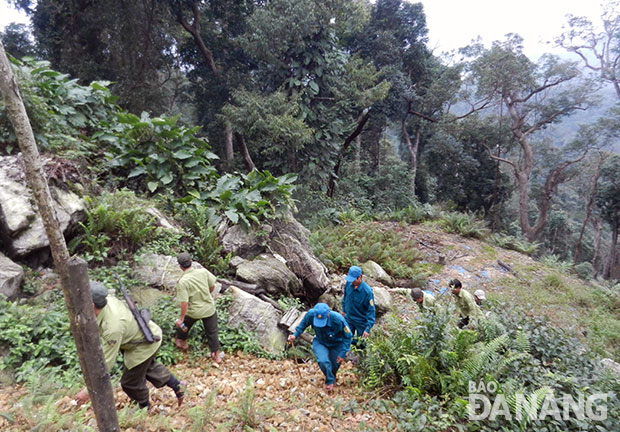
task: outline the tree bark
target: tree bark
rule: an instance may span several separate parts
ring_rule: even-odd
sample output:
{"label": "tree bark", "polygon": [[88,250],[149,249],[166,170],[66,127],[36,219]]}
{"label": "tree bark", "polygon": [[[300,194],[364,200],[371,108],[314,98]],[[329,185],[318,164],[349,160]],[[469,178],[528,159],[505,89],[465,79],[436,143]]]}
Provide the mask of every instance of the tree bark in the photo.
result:
{"label": "tree bark", "polygon": [[240,133],[236,132],[235,131],[234,135],[238,145],[241,151],[248,172],[255,169],[255,165],[250,155],[243,137]]}
{"label": "tree bark", "polygon": [[620,214],[617,213],[612,226],[612,230],[611,241],[607,263],[605,267],[605,271],[603,277],[607,279],[613,279],[617,272],[616,267],[617,244],[619,232],[620,222]]}
{"label": "tree bark", "polygon": [[593,271],[593,278],[596,279],[600,271],[599,259],[600,255],[600,249],[601,241],[603,226],[602,219],[598,217],[594,217],[592,221],[594,228],[594,242],[593,249],[594,249],[592,261]]}
{"label": "tree bark", "polygon": [[416,196],[415,192],[415,188],[417,172],[417,156],[420,140],[421,133],[420,132],[420,128],[416,129],[415,139],[413,143],[412,143],[409,135],[406,128],[406,122],[407,118],[406,117],[402,120],[401,127],[401,131],[403,136],[405,140],[406,145],[410,155],[410,166],[411,182],[410,186],[411,196],[414,197]]}
{"label": "tree bark", "polygon": [[181,9],[177,10],[177,20],[183,27],[193,38],[199,50],[205,59],[210,70],[216,74],[220,74],[215,63],[212,51],[207,47],[202,38],[200,32],[200,15],[199,2],[195,0],[192,4],[192,9],[193,19],[191,24],[184,18]]}
{"label": "tree bark", "polygon": [[226,163],[230,169],[233,164],[234,153],[233,144],[233,133],[231,124],[228,122],[226,122],[225,127],[225,151]]}
{"label": "tree bark", "polygon": [[368,110],[366,113],[359,116],[357,126],[356,128],[345,140],[338,155],[336,163],[331,174],[328,182],[327,195],[328,197],[332,198],[334,194],[336,185],[336,180],[338,176],[342,161],[351,143],[362,131],[369,118],[370,114]]}
{"label": "tree bark", "polygon": [[603,160],[600,156],[595,166],[595,170],[591,180],[590,187],[588,193],[588,197],[585,208],[585,215],[575,247],[573,259],[573,265],[577,264],[581,250],[582,242],[586,227],[591,215],[594,202],[596,188],[600,174],[600,168]]}
{"label": "tree bark", "polygon": [[100,345],[85,263],[78,259],[70,259],[63,234],[59,224],[32,130],[21,96],[2,43],[0,43],[0,92],[4,99],[10,120],[15,130],[19,146],[23,154],[28,182],[33,191],[48,239],[54,262],[61,281],[65,302],[70,320],[70,328],[75,341],[84,377],[93,405],[98,426],[100,431],[120,431],[110,379]]}

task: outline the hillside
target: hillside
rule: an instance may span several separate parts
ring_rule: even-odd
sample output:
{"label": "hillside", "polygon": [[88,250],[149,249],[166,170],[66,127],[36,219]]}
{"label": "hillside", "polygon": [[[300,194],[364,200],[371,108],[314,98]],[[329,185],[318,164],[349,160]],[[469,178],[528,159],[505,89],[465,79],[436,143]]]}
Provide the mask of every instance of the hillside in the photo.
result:
{"label": "hillside", "polygon": [[[327,395],[322,388],[322,376],[315,362],[310,360],[297,366],[291,359],[269,360],[238,352],[227,354],[222,365],[214,365],[209,359],[194,355],[184,355],[171,369],[182,379],[188,381],[187,398],[180,409],[170,391],[153,389],[154,412],[148,416],[128,406],[128,400],[119,387],[115,392],[122,428],[129,431],[213,430],[221,431],[238,430],[306,431],[356,430],[379,431],[392,429],[397,422],[391,413],[397,408],[390,399],[393,390],[386,389],[370,390],[360,384],[364,376],[356,374],[354,364],[346,363],[338,376],[338,384],[333,394]],[[559,268],[538,262],[526,255],[498,247],[482,241],[444,232],[435,222],[410,225],[393,222],[364,222],[364,229],[394,233],[403,239],[403,244],[415,243],[422,263],[444,262],[428,278],[427,288],[437,291],[453,278],[459,278],[470,292],[479,288],[484,289],[492,305],[515,305],[531,316],[546,316],[556,326],[572,331],[598,353],[618,358],[620,327],[619,307],[610,312],[596,295],[602,288],[588,285]],[[87,408],[77,408],[72,400],[76,389],[63,389],[59,384],[42,379],[33,386],[0,386],[0,429],[13,431],[40,430],[90,430],[94,423],[92,412]],[[404,289],[390,289],[394,303],[394,314],[405,322],[412,321],[419,313]],[[618,301],[618,292],[609,296],[609,301]],[[440,301],[450,301],[447,293]],[[512,267],[510,271],[497,262]],[[385,318],[376,325],[385,325]]]}

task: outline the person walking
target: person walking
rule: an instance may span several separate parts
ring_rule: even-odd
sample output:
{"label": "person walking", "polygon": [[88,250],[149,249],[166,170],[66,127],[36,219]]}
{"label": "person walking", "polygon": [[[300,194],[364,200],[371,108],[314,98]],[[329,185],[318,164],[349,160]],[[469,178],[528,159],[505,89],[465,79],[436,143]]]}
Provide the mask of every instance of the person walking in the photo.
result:
{"label": "person walking", "polygon": [[483,316],[482,311],[476,303],[472,294],[462,288],[462,283],[458,279],[454,279],[449,282],[449,286],[453,295],[456,297],[456,304],[461,318],[458,325],[459,328],[463,328],[469,324],[471,319],[480,320]]}
{"label": "person walking", "polygon": [[362,269],[357,266],[351,266],[345,279],[345,284],[344,293],[342,301],[342,308],[343,314],[355,338],[367,338],[375,322],[375,312],[374,295],[371,287],[363,281]]}
{"label": "person walking", "polygon": [[435,302],[435,298],[433,295],[418,288],[411,289],[411,296],[413,301],[417,303],[421,311],[425,311],[434,310]]}
{"label": "person walking", "polygon": [[216,278],[209,270],[192,267],[192,259],[189,253],[183,252],[177,255],[177,261],[183,273],[176,286],[176,298],[180,305],[180,316],[176,321],[176,330],[175,345],[184,352],[189,348],[187,341],[191,329],[197,321],[202,321],[204,333],[207,339],[212,358],[217,364],[222,361],[218,331],[217,316],[214,299],[211,294],[215,288]]}
{"label": "person walking", "polygon": [[[147,342],[135,318],[126,303],[112,296],[108,296],[108,291],[104,285],[96,281],[90,281],[90,290],[103,352],[108,372],[114,365],[120,351],[123,355],[124,367],[121,378],[121,387],[131,400],[141,408],[150,409],[149,390],[145,382],[149,381],[156,388],[167,386],[173,390],[177,398],[178,407],[182,404],[184,397],[184,386],[166,367],[154,360],[161,343],[162,329],[152,321],[147,322],[156,342],[151,343]],[[90,398],[85,388],[77,394],[75,399],[80,406]]]}
{"label": "person walking", "polygon": [[352,338],[352,334],[346,320],[337,312],[331,310],[327,304],[323,303],[318,303],[306,313],[300,324],[296,328],[295,333],[288,336],[288,341],[292,343],[295,340],[304,332],[307,327],[311,325],[315,333],[312,346],[319,367],[325,376],[325,391],[332,392],[336,379],[336,374],[346,355],[350,348]]}

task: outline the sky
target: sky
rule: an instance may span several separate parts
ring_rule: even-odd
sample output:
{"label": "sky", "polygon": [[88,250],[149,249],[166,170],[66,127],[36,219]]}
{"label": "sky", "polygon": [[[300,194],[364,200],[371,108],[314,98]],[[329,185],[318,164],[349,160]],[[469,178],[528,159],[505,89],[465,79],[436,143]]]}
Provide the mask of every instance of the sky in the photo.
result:
{"label": "sky", "polygon": [[[424,5],[430,42],[428,46],[438,54],[465,46],[473,39],[480,35],[487,47],[495,40],[503,40],[506,33],[517,33],[524,38],[524,53],[534,61],[545,52],[561,53],[561,50],[544,43],[561,34],[563,25],[567,22],[566,14],[589,17],[596,24],[599,20],[602,8],[599,0],[418,0]],[[13,21],[28,23],[25,15],[12,10],[7,0],[0,0],[0,30]]]}
{"label": "sky", "polygon": [[530,59],[535,60],[547,51],[556,54],[564,51],[544,43],[562,34],[562,26],[567,23],[566,15],[587,16],[594,24],[599,23],[602,9],[600,0],[418,0],[423,4],[429,31],[429,47],[437,54],[459,48],[468,44],[473,39],[480,35],[487,48],[494,40],[503,40],[506,33],[518,33],[524,40],[524,52]]}

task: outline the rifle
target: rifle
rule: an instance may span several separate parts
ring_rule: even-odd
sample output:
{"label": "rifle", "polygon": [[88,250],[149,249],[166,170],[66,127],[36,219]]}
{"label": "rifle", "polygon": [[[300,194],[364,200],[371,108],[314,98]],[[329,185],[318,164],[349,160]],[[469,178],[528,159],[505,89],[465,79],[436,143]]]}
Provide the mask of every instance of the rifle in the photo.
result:
{"label": "rifle", "polygon": [[122,293],[126,302],[147,342],[152,343],[159,341],[160,339],[158,336],[156,339],[148,325],[150,319],[150,312],[146,309],[139,310],[127,291],[118,275],[115,272],[115,276],[119,284]]}

